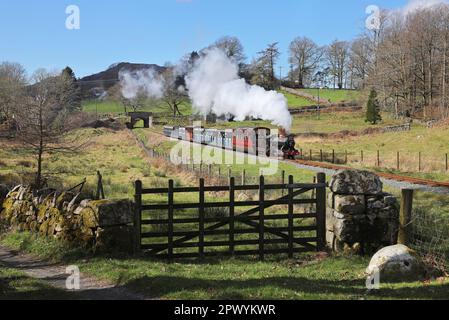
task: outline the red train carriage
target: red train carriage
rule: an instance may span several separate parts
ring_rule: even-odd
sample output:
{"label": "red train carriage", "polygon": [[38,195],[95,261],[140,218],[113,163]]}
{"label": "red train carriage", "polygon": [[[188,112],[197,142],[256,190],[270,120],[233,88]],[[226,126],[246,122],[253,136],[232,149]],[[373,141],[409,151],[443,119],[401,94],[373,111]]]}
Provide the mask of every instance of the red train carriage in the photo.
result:
{"label": "red train carriage", "polygon": [[269,155],[270,147],[270,140],[271,130],[268,128],[258,127],[260,128],[239,128],[234,130],[233,143],[234,150],[256,155]]}

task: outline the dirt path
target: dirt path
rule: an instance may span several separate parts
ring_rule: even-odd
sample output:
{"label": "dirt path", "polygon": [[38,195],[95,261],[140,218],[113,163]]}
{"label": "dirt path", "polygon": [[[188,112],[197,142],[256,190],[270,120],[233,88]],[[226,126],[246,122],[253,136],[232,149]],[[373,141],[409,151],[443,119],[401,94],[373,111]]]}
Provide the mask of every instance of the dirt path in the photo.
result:
{"label": "dirt path", "polygon": [[16,252],[0,246],[0,267],[3,266],[18,270],[30,277],[37,279],[52,287],[63,290],[64,294],[61,298],[67,298],[68,293],[70,298],[86,300],[144,300],[144,297],[130,292],[124,288],[115,286],[114,284],[83,274],[81,269],[80,282],[80,290],[72,291],[66,289],[66,280],[69,274],[66,274],[66,265],[54,264],[40,260],[30,255],[24,254],[20,254]]}

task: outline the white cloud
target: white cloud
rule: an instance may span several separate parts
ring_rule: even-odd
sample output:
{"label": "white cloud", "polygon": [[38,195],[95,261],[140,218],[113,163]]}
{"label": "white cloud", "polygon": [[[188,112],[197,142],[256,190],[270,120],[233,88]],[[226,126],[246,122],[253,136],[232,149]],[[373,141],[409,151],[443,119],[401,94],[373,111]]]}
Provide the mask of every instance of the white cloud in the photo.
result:
{"label": "white cloud", "polygon": [[444,4],[449,4],[449,0],[409,0],[409,2],[404,7],[399,10],[403,15],[407,15],[416,11],[416,10],[430,8],[437,5]]}

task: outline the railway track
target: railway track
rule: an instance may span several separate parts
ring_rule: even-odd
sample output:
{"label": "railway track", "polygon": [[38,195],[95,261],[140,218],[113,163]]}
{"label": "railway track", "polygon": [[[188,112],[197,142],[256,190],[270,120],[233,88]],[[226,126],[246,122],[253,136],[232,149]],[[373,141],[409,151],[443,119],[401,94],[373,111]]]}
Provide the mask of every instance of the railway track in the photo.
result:
{"label": "railway track", "polygon": [[[437,188],[449,188],[449,183],[416,178],[394,174],[389,173],[375,172],[379,176],[386,179],[391,180],[413,184],[420,185]],[[354,168],[337,165],[319,162],[304,160],[288,160],[291,162],[297,163],[303,165],[319,168],[322,168],[331,170],[335,170],[354,169]]]}

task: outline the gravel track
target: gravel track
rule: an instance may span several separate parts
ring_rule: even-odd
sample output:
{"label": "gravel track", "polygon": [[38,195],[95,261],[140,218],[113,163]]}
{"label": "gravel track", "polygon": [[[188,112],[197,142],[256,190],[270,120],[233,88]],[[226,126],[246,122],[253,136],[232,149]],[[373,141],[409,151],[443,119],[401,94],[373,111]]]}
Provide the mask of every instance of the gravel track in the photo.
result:
{"label": "gravel track", "polygon": [[81,273],[80,278],[80,290],[72,291],[66,289],[66,280],[69,275],[66,272],[66,265],[51,263],[37,258],[28,254],[22,254],[4,247],[0,247],[0,265],[18,270],[24,273],[28,276],[39,280],[50,286],[61,290],[65,293],[71,295],[73,299],[80,300],[142,300],[146,298],[130,292],[126,289],[104,280],[101,280],[91,276]]}

